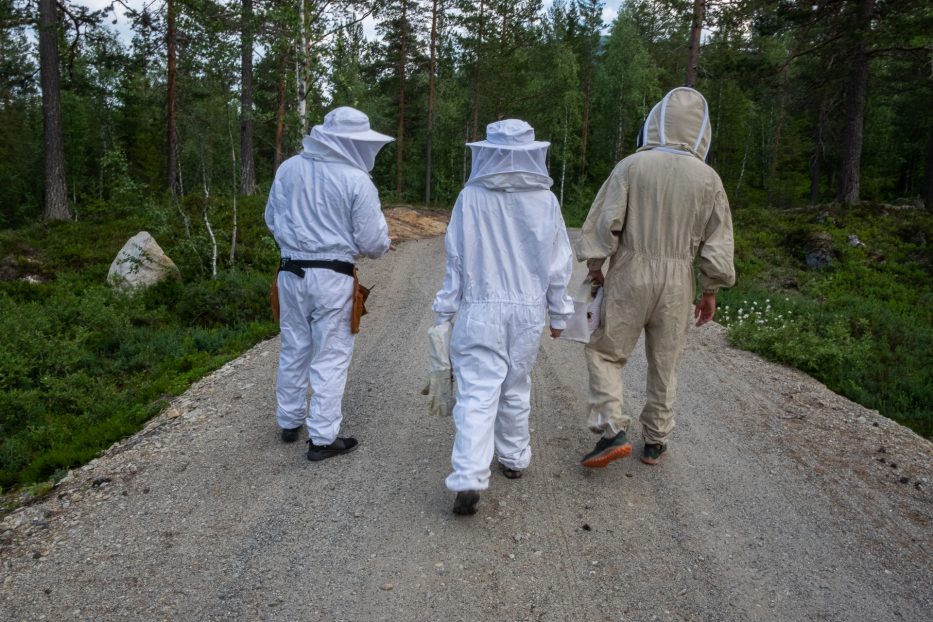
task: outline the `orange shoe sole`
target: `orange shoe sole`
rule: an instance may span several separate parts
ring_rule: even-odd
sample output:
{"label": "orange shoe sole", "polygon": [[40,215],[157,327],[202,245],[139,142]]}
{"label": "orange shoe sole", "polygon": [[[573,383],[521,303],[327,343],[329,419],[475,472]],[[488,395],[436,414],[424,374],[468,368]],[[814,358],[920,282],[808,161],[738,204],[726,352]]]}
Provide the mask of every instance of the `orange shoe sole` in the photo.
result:
{"label": "orange shoe sole", "polygon": [[588,468],[603,468],[613,461],[624,458],[630,455],[632,451],[632,446],[630,442],[623,445],[614,447],[605,453],[581,462],[582,465]]}
{"label": "orange shoe sole", "polygon": [[642,463],[653,466],[659,464],[662,459],[666,457],[667,453],[666,452],[661,454],[658,458],[650,458],[643,456],[639,459]]}

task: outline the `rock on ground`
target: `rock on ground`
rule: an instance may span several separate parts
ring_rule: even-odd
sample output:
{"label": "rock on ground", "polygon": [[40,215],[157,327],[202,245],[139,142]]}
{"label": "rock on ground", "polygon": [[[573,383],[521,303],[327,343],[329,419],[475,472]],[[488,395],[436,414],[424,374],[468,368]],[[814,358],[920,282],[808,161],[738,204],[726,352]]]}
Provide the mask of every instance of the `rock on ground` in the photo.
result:
{"label": "rock on ground", "polygon": [[148,287],[157,283],[172,275],[178,275],[178,268],[148,232],[141,231],[126,242],[113,261],[108,273],[108,283],[114,288],[130,292],[136,289]]}

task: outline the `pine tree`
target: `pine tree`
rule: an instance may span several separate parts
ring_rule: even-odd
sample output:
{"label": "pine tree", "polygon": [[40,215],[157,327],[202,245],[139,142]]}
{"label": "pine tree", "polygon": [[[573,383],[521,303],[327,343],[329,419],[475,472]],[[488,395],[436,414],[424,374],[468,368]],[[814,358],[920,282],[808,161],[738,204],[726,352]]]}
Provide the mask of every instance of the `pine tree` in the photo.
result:
{"label": "pine tree", "polygon": [[62,131],[61,97],[58,40],[60,24],[55,0],[39,0],[39,41],[43,112],[45,179],[45,203],[43,217],[48,220],[71,220],[72,212],[68,202],[65,175],[64,145]]}
{"label": "pine tree", "polygon": [[397,0],[388,4],[381,15],[381,20],[377,29],[383,40],[380,50],[383,61],[381,88],[392,102],[395,113],[395,141],[392,146],[395,154],[395,195],[401,199],[406,190],[406,166],[409,146],[407,141],[411,127],[414,103],[413,92],[416,74],[422,72],[425,64],[424,44],[427,27],[425,7],[421,2],[414,0]]}

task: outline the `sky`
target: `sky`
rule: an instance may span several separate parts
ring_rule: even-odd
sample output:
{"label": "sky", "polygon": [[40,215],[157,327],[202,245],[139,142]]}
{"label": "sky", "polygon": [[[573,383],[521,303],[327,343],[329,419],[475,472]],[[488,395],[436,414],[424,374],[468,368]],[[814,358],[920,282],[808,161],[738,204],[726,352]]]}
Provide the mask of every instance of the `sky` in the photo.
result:
{"label": "sky", "polygon": [[[124,8],[117,3],[115,13],[117,24],[110,25],[127,41],[132,37],[128,19],[124,16]],[[617,15],[623,0],[604,0],[603,21],[607,29]],[[76,4],[87,6],[95,11],[110,5],[113,0],[84,0]],[[135,8],[140,8],[145,5],[152,5],[161,4],[160,0],[127,0],[127,4]],[[363,23],[366,37],[371,39],[375,38],[375,22],[370,19]],[[545,10],[553,4],[553,0],[543,0]]]}

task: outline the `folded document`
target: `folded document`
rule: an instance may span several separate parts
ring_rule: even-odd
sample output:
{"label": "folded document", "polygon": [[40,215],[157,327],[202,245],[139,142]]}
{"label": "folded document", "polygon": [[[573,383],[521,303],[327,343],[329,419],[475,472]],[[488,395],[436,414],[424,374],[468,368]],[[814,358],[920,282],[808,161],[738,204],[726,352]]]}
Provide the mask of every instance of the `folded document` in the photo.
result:
{"label": "folded document", "polygon": [[583,285],[584,294],[574,301],[574,314],[567,320],[567,324],[560,338],[585,343],[589,342],[591,334],[599,327],[602,310],[604,291],[602,287],[598,287],[593,294],[591,283],[588,279]]}

